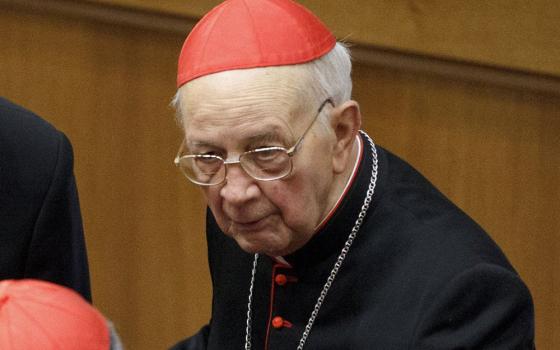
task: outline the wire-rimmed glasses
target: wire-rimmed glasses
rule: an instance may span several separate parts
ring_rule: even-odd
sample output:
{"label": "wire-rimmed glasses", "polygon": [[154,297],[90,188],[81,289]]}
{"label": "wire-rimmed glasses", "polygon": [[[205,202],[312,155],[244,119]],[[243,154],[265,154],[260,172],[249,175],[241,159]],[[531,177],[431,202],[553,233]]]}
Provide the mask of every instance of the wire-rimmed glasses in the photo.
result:
{"label": "wire-rimmed glasses", "polygon": [[291,174],[293,167],[292,158],[299,148],[304,138],[320,114],[325,105],[328,103],[335,107],[333,102],[329,97],[319,107],[313,120],[295,144],[289,149],[275,146],[254,149],[240,154],[237,159],[228,160],[213,154],[194,154],[182,155],[185,149],[185,141],[182,142],[177,155],[174,160],[175,164],[191,182],[203,186],[209,186],[221,184],[226,180],[227,174],[227,166],[233,164],[239,164],[248,175],[257,180],[262,181],[270,181],[284,178]]}

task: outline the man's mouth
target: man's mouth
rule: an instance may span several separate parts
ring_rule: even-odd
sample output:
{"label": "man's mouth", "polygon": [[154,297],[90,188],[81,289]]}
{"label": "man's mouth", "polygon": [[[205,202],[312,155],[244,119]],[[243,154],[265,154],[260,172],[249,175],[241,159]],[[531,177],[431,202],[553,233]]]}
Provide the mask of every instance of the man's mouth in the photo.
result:
{"label": "man's mouth", "polygon": [[254,220],[238,220],[240,221],[233,220],[234,226],[238,230],[243,232],[247,232],[256,231],[262,228],[265,224],[266,218],[269,216],[267,216]]}

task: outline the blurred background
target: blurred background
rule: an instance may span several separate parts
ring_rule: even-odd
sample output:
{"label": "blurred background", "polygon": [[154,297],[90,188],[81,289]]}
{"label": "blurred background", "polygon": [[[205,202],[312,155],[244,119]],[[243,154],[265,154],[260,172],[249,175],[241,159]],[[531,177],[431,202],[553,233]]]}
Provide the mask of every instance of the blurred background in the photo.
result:
{"label": "blurred background", "polygon": [[[196,331],[209,320],[211,295],[204,229],[204,202],[198,189],[187,183],[172,162],[182,137],[168,104],[175,91],[176,62],[184,37],[202,15],[221,1],[201,0],[0,0],[0,94],[36,112],[66,133],[74,145],[76,173],[89,254],[94,304],[114,321],[128,349],[141,350],[164,349]],[[532,291],[536,309],[537,345],[538,349],[560,349],[560,91],[560,2],[553,0],[500,0],[486,1],[432,0],[301,0],[331,28],[337,37],[352,44],[354,59],[354,98],[361,103],[365,129],[379,143],[409,161],[488,231],[501,246]]]}

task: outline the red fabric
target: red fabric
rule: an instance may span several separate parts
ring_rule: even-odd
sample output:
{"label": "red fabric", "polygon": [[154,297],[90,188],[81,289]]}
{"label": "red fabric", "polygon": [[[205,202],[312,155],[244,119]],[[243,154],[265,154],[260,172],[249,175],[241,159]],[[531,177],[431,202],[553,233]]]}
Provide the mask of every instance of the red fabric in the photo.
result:
{"label": "red fabric", "polygon": [[295,64],[307,62],[316,59],[329,52],[336,43],[335,37],[317,17],[304,7],[290,0],[226,0],[203,17],[193,29],[183,44],[178,65],[177,87],[181,86],[187,82],[198,77],[226,70]]}
{"label": "red fabric", "polygon": [[0,283],[0,350],[18,350],[22,349],[31,350],[109,350],[110,344],[110,339],[108,327],[104,317],[78,294],[72,290],[49,282],[34,280],[5,280]]}

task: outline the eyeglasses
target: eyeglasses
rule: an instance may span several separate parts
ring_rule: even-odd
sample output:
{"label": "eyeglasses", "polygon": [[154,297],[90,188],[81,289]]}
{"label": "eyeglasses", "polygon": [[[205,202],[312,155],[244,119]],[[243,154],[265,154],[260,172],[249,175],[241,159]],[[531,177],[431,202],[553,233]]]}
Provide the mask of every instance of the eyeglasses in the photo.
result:
{"label": "eyeglasses", "polygon": [[320,114],[325,105],[328,103],[335,107],[333,102],[329,97],[320,105],[312,122],[306,129],[302,135],[292,147],[288,149],[281,147],[267,147],[251,150],[243,153],[238,156],[237,160],[226,160],[219,156],[211,154],[194,154],[182,155],[185,149],[185,141],[182,142],[177,155],[174,160],[175,164],[191,182],[203,186],[209,186],[221,184],[226,180],[227,174],[227,166],[233,164],[240,164],[244,171],[253,178],[260,181],[270,181],[284,178],[291,174],[293,167],[292,158],[301,145],[304,138]]}

